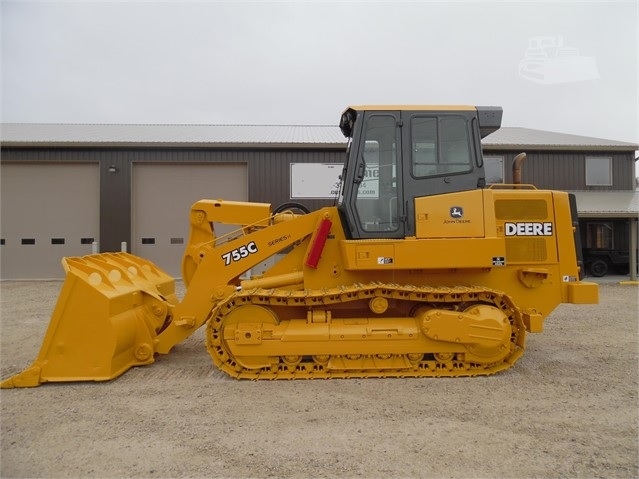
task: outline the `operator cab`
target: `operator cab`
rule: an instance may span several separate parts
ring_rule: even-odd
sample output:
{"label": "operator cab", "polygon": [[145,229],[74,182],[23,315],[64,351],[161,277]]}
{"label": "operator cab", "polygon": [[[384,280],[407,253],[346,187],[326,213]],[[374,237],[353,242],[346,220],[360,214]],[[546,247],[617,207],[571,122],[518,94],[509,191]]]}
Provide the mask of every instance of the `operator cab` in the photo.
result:
{"label": "operator cab", "polygon": [[350,239],[377,238],[402,238],[415,235],[415,216],[414,199],[425,196],[484,188],[485,178],[480,139],[500,128],[502,115],[501,107],[447,106],[354,106],[346,109],[341,117],[340,128],[343,134],[351,140],[342,178],[342,189],[338,207]]}

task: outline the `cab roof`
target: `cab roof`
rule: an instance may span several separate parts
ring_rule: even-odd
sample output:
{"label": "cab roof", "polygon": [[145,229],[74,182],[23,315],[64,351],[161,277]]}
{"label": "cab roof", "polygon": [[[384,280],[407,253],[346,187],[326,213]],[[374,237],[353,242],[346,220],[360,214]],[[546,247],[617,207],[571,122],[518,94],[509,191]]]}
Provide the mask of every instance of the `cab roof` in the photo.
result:
{"label": "cab roof", "polygon": [[358,111],[415,111],[471,111],[476,110],[476,106],[466,105],[353,105],[346,108]]}
{"label": "cab roof", "polygon": [[354,105],[346,108],[343,112],[340,119],[339,127],[345,137],[350,138],[353,133],[353,127],[359,112],[368,111],[406,111],[417,112],[421,111],[430,112],[449,112],[454,111],[477,112],[479,123],[480,136],[483,138],[499,129],[501,125],[503,111],[501,107],[489,106],[453,105]]}

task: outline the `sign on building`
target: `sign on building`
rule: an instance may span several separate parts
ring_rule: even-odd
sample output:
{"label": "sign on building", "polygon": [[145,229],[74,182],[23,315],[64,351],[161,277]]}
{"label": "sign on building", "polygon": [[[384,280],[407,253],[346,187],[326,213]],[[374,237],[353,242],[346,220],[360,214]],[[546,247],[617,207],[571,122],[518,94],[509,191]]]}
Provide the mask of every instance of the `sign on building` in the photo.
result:
{"label": "sign on building", "polygon": [[[339,195],[340,180],[340,176],[342,172],[343,165],[339,164],[323,163],[291,163],[291,188],[290,199],[333,199]],[[358,189],[358,198],[378,198],[379,194],[379,168],[377,164],[367,165],[364,178]]]}
{"label": "sign on building", "polygon": [[291,163],[290,179],[291,185],[290,199],[331,199],[337,197],[339,193],[340,177],[343,166],[342,164],[320,163]]}

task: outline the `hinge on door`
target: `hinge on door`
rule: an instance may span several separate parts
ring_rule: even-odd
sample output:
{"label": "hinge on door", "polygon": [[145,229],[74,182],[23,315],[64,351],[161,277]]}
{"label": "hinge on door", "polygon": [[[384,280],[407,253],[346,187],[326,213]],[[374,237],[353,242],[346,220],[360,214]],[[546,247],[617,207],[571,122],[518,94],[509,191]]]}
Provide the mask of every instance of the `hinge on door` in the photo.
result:
{"label": "hinge on door", "polygon": [[399,221],[400,221],[405,224],[409,223],[408,222],[408,209],[409,203],[407,199],[405,202],[405,205],[404,214],[403,214],[399,216]]}
{"label": "hinge on door", "polygon": [[399,120],[396,122],[396,126],[401,128],[402,126],[403,128],[403,120],[399,119],[401,120]]}

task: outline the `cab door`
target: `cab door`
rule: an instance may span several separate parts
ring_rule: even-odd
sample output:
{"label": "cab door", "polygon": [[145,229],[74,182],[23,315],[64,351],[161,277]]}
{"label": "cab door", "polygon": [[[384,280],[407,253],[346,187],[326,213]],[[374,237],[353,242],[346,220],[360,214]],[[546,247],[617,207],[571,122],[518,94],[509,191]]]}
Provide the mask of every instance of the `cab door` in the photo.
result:
{"label": "cab door", "polygon": [[401,120],[399,111],[366,111],[354,131],[353,140],[344,186],[344,193],[340,210],[346,218],[350,238],[403,238],[405,234],[405,205],[403,199],[401,152]]}

